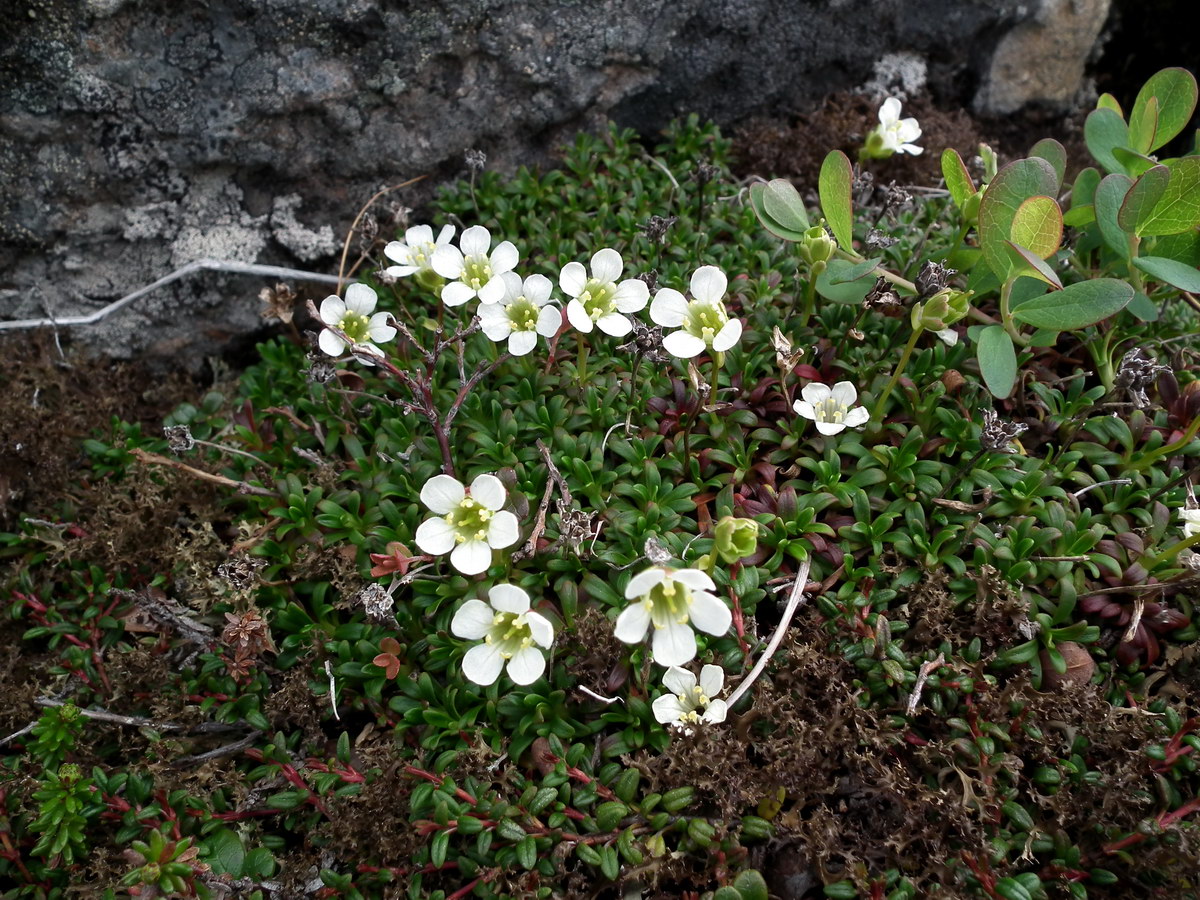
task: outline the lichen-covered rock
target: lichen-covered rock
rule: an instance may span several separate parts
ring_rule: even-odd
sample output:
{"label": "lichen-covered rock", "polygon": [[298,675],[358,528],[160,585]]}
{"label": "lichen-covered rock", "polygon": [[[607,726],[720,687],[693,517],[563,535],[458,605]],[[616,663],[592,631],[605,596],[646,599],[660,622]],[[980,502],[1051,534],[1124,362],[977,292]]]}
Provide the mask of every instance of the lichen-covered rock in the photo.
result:
{"label": "lichen-covered rock", "polygon": [[[165,4],[144,0],[13,0],[0,27],[0,130],[0,318],[87,313],[201,255],[330,269],[349,221],[374,190],[426,172],[441,177],[459,171],[464,150],[477,146],[500,168],[542,160],[549,148],[578,128],[595,128],[607,117],[652,133],[672,117],[694,111],[728,125],[754,113],[799,111],[832,91],[862,85],[876,72],[904,86],[924,70],[935,93],[955,101],[986,65],[995,42],[1028,14],[1019,0],[942,0],[916,5],[896,0],[612,0],[575,2],[466,0],[396,3],[379,0],[211,0],[203,4]],[[168,347],[198,359],[230,332],[256,327],[258,280],[201,275],[152,295],[85,331],[88,338],[121,355]],[[416,207],[427,195],[432,179],[398,201]]]}

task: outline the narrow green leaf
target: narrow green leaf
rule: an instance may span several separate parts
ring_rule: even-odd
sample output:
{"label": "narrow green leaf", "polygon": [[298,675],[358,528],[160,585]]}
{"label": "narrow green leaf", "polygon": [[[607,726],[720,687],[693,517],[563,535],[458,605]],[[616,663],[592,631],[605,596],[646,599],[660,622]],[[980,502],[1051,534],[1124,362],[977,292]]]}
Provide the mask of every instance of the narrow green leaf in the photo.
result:
{"label": "narrow green leaf", "polygon": [[1170,179],[1157,205],[1141,222],[1137,230],[1138,235],[1169,235],[1185,232],[1200,222],[1200,157],[1192,156],[1176,160],[1170,167]]}
{"label": "narrow green leaf", "polygon": [[1149,153],[1151,148],[1154,144],[1159,116],[1159,101],[1155,96],[1144,97],[1140,94],[1131,111],[1129,121],[1129,132],[1130,148],[1141,154]]}
{"label": "narrow green leaf", "polygon": [[1006,900],[1033,900],[1033,897],[1028,890],[1015,879],[1010,877],[1004,877],[996,881],[993,889],[996,894]]}
{"label": "narrow green leaf", "polygon": [[988,389],[996,398],[1004,398],[1009,396],[1015,384],[1017,372],[1017,363],[1015,349],[1012,339],[1001,325],[991,325],[981,330],[977,343],[977,355],[981,374]]}
{"label": "narrow green leaf", "polygon": [[809,228],[810,224],[803,201],[795,187],[787,179],[775,179],[765,184],[762,196],[764,210],[769,216],[787,229],[801,233]]}
{"label": "narrow green leaf", "polygon": [[1089,151],[1107,172],[1122,172],[1124,168],[1113,154],[1114,147],[1126,147],[1129,142],[1128,127],[1119,113],[1107,107],[1100,107],[1090,113],[1085,121],[1084,136]]}
{"label": "narrow green leaf", "polygon": [[1130,255],[1129,236],[1118,224],[1118,215],[1125,198],[1133,183],[1129,177],[1119,172],[1106,176],[1100,183],[1095,194],[1095,215],[1102,236],[1109,247],[1127,259]]}
{"label": "narrow green leaf", "polygon": [[1144,172],[1129,189],[1118,211],[1117,221],[1122,230],[1133,233],[1141,223],[1148,219],[1167,188],[1170,178],[1170,171],[1166,165],[1156,165]]}
{"label": "narrow green leaf", "polygon": [[1002,280],[1007,278],[1010,265],[1006,243],[1011,237],[1012,224],[1018,209],[1027,198],[1039,195],[1050,195],[1056,193],[1056,176],[1050,163],[1037,157],[1015,160],[999,171],[984,194],[979,213],[979,232],[981,248],[989,267]]}
{"label": "narrow green leaf", "polygon": [[1159,281],[1188,292],[1195,293],[1200,292],[1200,270],[1193,266],[1170,259],[1159,257],[1140,257],[1133,260],[1135,266]]}
{"label": "narrow green leaf", "polygon": [[1118,312],[1128,304],[1134,295],[1133,287],[1120,279],[1094,279],[1070,285],[1060,291],[1055,291],[1026,303],[1011,313],[1014,319],[1035,327],[1064,331],[1076,330],[1096,323]]}
{"label": "narrow green leaf", "polygon": [[1197,103],[1197,81],[1190,72],[1182,68],[1167,68],[1158,72],[1149,79],[1139,92],[1130,116],[1131,126],[1140,105],[1148,104],[1150,97],[1157,101],[1157,126],[1151,143],[1145,148],[1145,152],[1150,153],[1162,146],[1181,132],[1191,119]]}
{"label": "narrow green leaf", "polygon": [[825,158],[820,169],[818,190],[822,212],[840,247],[846,250],[851,250],[853,246],[852,226],[853,222],[852,195],[853,172],[851,162],[841,150],[832,150]]}
{"label": "narrow green leaf", "polygon": [[1010,257],[1014,265],[1013,272],[1037,279],[1056,289],[1062,289],[1062,282],[1053,270],[1041,257],[1020,245],[1010,241],[1008,245]]}
{"label": "narrow green leaf", "polygon": [[1010,232],[1012,241],[1044,259],[1056,252],[1061,244],[1063,221],[1062,212],[1056,201],[1048,196],[1039,195],[1028,198],[1021,203],[1014,216]]}
{"label": "narrow green leaf", "polygon": [[969,198],[976,192],[976,188],[967,168],[957,150],[947,147],[943,152],[941,158],[941,169],[948,190],[957,208],[961,211]]}
{"label": "narrow green leaf", "polygon": [[[1060,187],[1066,172],[1067,156],[1066,151],[1062,144],[1053,138],[1046,138],[1037,142],[1030,150],[1028,156],[1042,158],[1049,162],[1054,170]],[[1055,191],[1057,195],[1057,186]]]}

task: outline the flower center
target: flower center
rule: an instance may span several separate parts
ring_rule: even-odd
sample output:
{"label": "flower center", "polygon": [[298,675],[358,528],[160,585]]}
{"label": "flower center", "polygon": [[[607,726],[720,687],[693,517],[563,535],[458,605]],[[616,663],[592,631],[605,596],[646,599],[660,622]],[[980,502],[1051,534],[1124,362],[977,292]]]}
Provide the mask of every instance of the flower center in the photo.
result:
{"label": "flower center", "polygon": [[615,311],[615,303],[613,299],[615,292],[615,285],[611,283],[602,283],[593,278],[588,281],[578,299],[591,319],[595,321]]}
{"label": "flower center", "polygon": [[485,507],[477,501],[470,497],[465,497],[456,509],[446,515],[446,520],[455,531],[455,538],[457,543],[463,543],[469,541],[485,541],[487,537],[489,520],[493,517],[493,511]]}
{"label": "flower center", "polygon": [[488,259],[483,256],[472,256],[466,258],[462,281],[477,291],[492,278],[492,269]]}
{"label": "flower center", "polygon": [[831,396],[813,405],[817,421],[835,424],[841,424],[845,419],[848,410],[846,406]]}
{"label": "flower center", "polygon": [[687,332],[704,341],[707,345],[711,346],[714,339],[727,322],[727,316],[724,309],[712,304],[692,302],[689,306],[685,328]]}
{"label": "flower center", "polygon": [[535,304],[523,295],[515,299],[505,310],[514,331],[523,332],[535,331],[539,316],[539,310]]}
{"label": "flower center", "polygon": [[366,341],[369,335],[369,320],[367,316],[348,310],[337,325],[353,343],[361,343]]}
{"label": "flower center", "polygon": [[485,637],[485,643],[495,645],[504,659],[510,659],[519,651],[532,645],[533,641],[531,630],[524,614],[499,611],[494,616],[492,625]]}
{"label": "flower center", "polygon": [[673,624],[681,624],[689,622],[689,610],[691,603],[691,592],[686,585],[667,579],[650,590],[644,601],[649,611],[655,628],[663,628]]}
{"label": "flower center", "polygon": [[436,248],[434,244],[430,242],[427,242],[410,247],[410,253],[412,264],[423,269],[429,268],[431,257]]}

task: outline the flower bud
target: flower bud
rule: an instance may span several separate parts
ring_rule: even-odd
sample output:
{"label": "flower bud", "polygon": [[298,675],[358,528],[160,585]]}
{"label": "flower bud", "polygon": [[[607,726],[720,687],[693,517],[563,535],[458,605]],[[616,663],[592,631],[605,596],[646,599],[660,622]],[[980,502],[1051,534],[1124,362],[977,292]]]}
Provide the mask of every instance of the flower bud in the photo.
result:
{"label": "flower bud", "polygon": [[822,223],[811,227],[804,233],[804,237],[799,247],[801,257],[813,267],[820,266],[821,271],[825,270],[823,265],[833,256],[837,249],[837,243],[830,235]]}
{"label": "flower bud", "polygon": [[969,310],[972,291],[958,291],[947,288],[940,291],[925,302],[914,305],[911,316],[913,329],[922,328],[932,331],[942,331],[966,316]]}
{"label": "flower bud", "polygon": [[757,549],[758,524],[754,519],[740,518],[726,515],[717,522],[714,531],[714,551],[725,563],[732,563],[754,554]]}

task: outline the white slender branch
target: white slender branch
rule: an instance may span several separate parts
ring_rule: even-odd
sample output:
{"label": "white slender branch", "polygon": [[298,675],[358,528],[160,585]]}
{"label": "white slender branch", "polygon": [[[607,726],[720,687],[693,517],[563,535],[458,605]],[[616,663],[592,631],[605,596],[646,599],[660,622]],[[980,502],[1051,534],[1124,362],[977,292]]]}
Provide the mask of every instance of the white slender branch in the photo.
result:
{"label": "white slender branch", "polygon": [[765,668],[767,663],[776,651],[803,597],[810,569],[811,563],[810,559],[805,559],[802,563],[780,621],[766,648],[756,664],[749,674],[739,685],[728,698],[727,704],[731,709],[736,703],[749,689]]}

